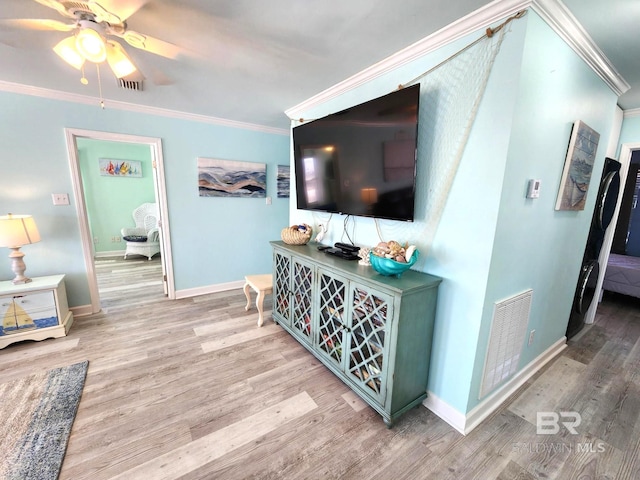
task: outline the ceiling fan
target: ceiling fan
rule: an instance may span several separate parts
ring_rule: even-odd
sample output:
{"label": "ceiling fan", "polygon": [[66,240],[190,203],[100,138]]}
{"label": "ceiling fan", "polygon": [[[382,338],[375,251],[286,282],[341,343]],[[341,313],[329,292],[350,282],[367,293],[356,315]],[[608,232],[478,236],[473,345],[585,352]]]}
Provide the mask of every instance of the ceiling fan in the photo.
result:
{"label": "ceiling fan", "polygon": [[[86,61],[98,64],[106,61],[116,77],[120,79],[125,77],[129,79],[139,71],[121,44],[112,37],[120,38],[133,47],[164,57],[174,59],[182,52],[178,46],[138,32],[128,29],[126,20],[149,0],[101,0],[103,4],[111,5],[111,12],[101,4],[92,0],[79,1],[65,0],[35,0],[36,2],[55,10],[72,21],[68,23],[50,19],[8,19],[0,22],[16,27],[37,30],[51,30],[74,33],[55,45],[53,49],[64,61],[79,70],[83,68]],[[119,13],[113,13],[118,7]]]}

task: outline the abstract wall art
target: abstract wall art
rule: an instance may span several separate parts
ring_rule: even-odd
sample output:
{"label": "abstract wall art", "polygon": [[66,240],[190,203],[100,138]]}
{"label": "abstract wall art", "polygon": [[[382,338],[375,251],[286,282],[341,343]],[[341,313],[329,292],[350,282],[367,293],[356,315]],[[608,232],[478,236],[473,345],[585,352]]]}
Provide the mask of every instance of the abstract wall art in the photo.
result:
{"label": "abstract wall art", "polygon": [[290,194],[290,167],[287,165],[277,165],[277,198],[289,198]]}
{"label": "abstract wall art", "polygon": [[253,197],[262,198],[266,197],[266,163],[260,163],[215,159],[198,157],[197,162],[199,195],[203,197]]}

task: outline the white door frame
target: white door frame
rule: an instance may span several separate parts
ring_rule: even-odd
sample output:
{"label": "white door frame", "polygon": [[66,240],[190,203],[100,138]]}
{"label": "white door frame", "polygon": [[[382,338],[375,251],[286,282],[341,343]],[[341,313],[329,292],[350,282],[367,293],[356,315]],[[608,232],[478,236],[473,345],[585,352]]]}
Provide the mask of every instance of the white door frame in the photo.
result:
{"label": "white door frame", "polygon": [[620,193],[616,205],[612,220],[605,234],[600,254],[598,260],[600,266],[600,270],[598,280],[596,287],[597,296],[597,301],[593,301],[585,316],[585,323],[590,324],[594,322],[597,308],[602,296],[602,287],[612,244],[621,204],[630,163],[633,151],[640,150],[640,143],[626,143],[621,146],[620,155],[618,160],[621,164],[620,173]]}
{"label": "white door frame", "polygon": [[101,308],[97,280],[94,263],[94,250],[89,225],[77,147],[77,138],[149,145],[154,166],[154,178],[160,218],[159,222],[161,249],[161,258],[164,276],[165,292],[170,299],[175,299],[175,287],[172,264],[168,211],[161,139],[150,137],[69,128],[65,128],[65,133],[75,199],[81,237],[81,241],[89,285],[92,313],[98,313]]}

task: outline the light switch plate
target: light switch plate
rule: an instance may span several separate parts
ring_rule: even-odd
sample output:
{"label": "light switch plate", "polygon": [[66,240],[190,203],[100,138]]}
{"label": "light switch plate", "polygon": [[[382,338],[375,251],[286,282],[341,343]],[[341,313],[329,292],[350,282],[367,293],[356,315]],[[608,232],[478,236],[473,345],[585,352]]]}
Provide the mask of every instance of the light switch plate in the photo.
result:
{"label": "light switch plate", "polygon": [[53,201],[53,205],[69,205],[69,199],[68,194],[64,193],[60,194],[55,194],[55,192],[52,196]]}

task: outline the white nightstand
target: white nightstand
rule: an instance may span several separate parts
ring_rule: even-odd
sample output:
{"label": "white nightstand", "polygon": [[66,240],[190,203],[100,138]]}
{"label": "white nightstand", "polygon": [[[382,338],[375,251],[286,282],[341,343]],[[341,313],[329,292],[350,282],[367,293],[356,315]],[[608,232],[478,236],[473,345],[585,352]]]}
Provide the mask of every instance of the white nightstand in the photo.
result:
{"label": "white nightstand", "polygon": [[15,285],[10,281],[0,282],[0,336],[0,349],[15,342],[26,340],[40,340],[65,336],[73,323],[73,314],[69,311],[63,275],[50,276],[33,278],[31,282],[25,284]]}

